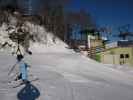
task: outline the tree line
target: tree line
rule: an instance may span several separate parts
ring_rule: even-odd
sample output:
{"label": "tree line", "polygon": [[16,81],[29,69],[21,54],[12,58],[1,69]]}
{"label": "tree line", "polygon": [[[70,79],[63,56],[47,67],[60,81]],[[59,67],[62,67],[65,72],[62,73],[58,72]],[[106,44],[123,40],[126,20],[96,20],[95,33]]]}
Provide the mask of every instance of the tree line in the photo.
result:
{"label": "tree line", "polygon": [[[69,5],[70,2],[71,4],[71,0],[56,0],[56,3],[55,0],[42,0],[39,8],[37,8],[39,12],[35,15],[30,17],[34,18],[33,19],[32,21],[37,21],[40,23],[38,24],[44,25],[47,30],[52,32],[57,36],[63,40],[67,39],[68,32],[69,33],[71,33],[73,26],[73,24],[77,24],[81,26],[82,28],[83,29],[94,26],[94,22],[93,22],[90,14],[84,10],[81,10],[78,12],[67,11],[65,10],[67,5]],[[21,12],[21,7],[20,9],[16,2],[20,0],[14,0],[14,2],[15,3],[11,4],[10,0],[6,0],[5,1],[6,2],[7,1],[7,5],[5,4],[2,5],[5,5],[0,8],[5,9],[7,9],[13,12],[14,11],[16,10]],[[0,2],[2,1],[4,2],[3,0],[0,1]]]}

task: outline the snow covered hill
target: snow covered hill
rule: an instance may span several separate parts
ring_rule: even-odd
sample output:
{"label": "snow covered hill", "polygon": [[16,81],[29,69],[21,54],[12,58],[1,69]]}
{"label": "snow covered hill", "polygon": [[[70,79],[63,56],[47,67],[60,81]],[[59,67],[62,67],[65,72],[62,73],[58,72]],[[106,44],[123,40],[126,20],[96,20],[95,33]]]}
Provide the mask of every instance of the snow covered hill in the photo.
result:
{"label": "snow covered hill", "polygon": [[[35,22],[28,21],[28,17],[26,21],[25,19],[21,24],[22,24],[21,29],[25,31],[25,30],[29,33],[27,34],[34,36],[32,37],[34,41],[34,42],[28,38],[30,42],[29,45],[30,45],[29,49],[34,53],[40,53],[49,51],[49,53],[52,49],[52,51],[61,52],[65,50],[67,51],[67,49],[65,49],[69,46],[66,44],[60,39],[52,33],[47,31],[44,27],[45,26],[41,25],[35,24]],[[21,19],[16,17],[15,15],[9,14],[10,15],[6,16],[9,22],[7,23],[8,22],[3,22],[1,26],[0,27],[0,51],[10,52],[14,52],[17,48],[17,44],[9,38],[9,34],[14,33],[20,34],[20,32],[17,32],[18,28],[17,26],[18,26],[17,24],[19,23]],[[21,48],[21,49],[24,53],[24,48],[22,47]],[[9,29],[11,30],[8,30]],[[57,49],[58,48],[60,49]]]}

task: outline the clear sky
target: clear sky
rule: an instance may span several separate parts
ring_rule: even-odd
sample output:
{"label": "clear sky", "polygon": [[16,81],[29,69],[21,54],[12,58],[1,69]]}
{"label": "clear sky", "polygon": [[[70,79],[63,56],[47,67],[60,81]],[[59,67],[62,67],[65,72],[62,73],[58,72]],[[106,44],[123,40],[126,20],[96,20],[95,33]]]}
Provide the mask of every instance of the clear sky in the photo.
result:
{"label": "clear sky", "polygon": [[116,31],[118,27],[122,25],[129,24],[131,25],[131,29],[133,32],[133,0],[74,0],[69,4],[68,8],[71,10],[76,11],[80,11],[78,10],[83,9],[90,13],[92,15],[93,19],[96,23],[97,25],[104,26],[108,26],[114,29],[112,30],[115,31]]}

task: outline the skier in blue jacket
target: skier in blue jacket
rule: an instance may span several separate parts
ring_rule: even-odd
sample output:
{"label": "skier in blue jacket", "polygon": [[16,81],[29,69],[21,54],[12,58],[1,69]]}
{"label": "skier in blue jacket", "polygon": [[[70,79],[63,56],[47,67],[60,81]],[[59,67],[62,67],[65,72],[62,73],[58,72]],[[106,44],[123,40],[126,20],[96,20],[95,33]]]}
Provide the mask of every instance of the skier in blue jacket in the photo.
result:
{"label": "skier in blue jacket", "polygon": [[24,82],[28,82],[28,74],[27,69],[28,65],[23,61],[23,57],[24,59],[23,55],[19,54],[21,55],[17,55],[17,60],[19,65],[20,73],[17,78],[18,79],[20,79]]}

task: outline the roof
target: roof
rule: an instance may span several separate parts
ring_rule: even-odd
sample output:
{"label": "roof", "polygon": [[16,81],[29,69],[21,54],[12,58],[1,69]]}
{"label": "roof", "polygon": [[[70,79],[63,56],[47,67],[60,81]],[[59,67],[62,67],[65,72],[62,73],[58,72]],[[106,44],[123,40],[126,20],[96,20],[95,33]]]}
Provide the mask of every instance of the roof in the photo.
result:
{"label": "roof", "polygon": [[108,51],[119,48],[133,48],[133,47],[111,47],[113,48],[108,48],[102,51],[96,52],[98,53],[102,53]]}
{"label": "roof", "polygon": [[132,41],[120,40],[122,41],[113,42],[106,45],[106,49],[99,51],[98,53],[104,52],[110,50],[117,48],[133,48],[133,41]]}
{"label": "roof", "polygon": [[133,41],[125,40],[121,40],[119,41],[118,41],[106,44],[106,47],[107,49],[117,47],[133,47]]}
{"label": "roof", "polygon": [[133,47],[133,41],[118,41],[118,47]]}

